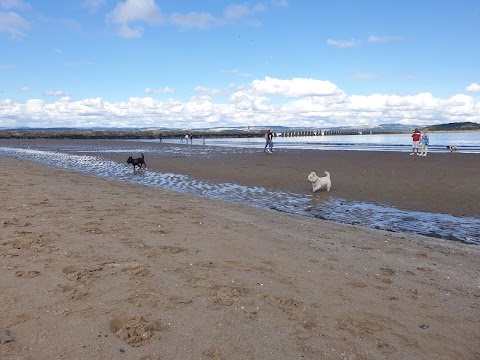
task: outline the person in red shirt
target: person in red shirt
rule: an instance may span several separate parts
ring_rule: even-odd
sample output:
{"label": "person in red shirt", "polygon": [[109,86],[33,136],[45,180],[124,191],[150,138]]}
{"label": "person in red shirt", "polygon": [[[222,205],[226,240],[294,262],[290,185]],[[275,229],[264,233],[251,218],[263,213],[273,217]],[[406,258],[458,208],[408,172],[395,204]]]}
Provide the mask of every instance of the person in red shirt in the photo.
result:
{"label": "person in red shirt", "polygon": [[412,137],[412,142],[413,140],[412,147],[412,153],[409,154],[411,155],[419,155],[418,148],[418,146],[421,135],[421,134],[417,127],[413,132]]}

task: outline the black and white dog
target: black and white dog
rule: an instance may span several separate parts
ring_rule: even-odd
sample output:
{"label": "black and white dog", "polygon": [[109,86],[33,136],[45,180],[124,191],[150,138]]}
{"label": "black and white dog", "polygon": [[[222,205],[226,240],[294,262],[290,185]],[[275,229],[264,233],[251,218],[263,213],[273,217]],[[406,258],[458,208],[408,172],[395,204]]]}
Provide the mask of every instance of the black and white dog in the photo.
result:
{"label": "black and white dog", "polygon": [[142,157],[140,158],[135,158],[135,159],[131,156],[127,159],[127,163],[132,164],[135,170],[137,165],[140,169],[144,166],[146,167],[146,164],[144,159],[144,155],[145,154],[141,153]]}
{"label": "black and white dog", "polygon": [[449,152],[454,152],[458,151],[458,148],[455,146],[447,146],[447,149],[451,151]]}

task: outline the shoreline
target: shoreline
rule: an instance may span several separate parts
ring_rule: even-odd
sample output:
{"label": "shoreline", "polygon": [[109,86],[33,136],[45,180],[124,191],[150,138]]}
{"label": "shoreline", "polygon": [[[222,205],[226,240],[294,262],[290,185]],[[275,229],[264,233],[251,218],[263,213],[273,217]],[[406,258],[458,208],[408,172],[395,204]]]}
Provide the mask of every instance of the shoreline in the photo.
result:
{"label": "shoreline", "polygon": [[[194,195],[236,203],[240,203],[260,209],[273,209],[280,212],[317,219],[349,224],[360,224],[364,227],[380,229],[393,232],[410,233],[465,243],[480,245],[480,221],[474,218],[398,209],[384,204],[374,204],[371,199],[367,202],[362,202],[340,198],[331,192],[321,191],[311,195],[311,189],[305,193],[298,193],[249,184],[240,185],[238,174],[229,181],[216,181],[199,177],[195,175],[177,174],[154,169],[149,157],[148,168],[133,170],[132,166],[108,159],[100,157],[100,153],[115,154],[125,153],[125,149],[94,150],[83,155],[78,153],[78,148],[71,153],[64,142],[61,147],[63,151],[30,151],[35,149],[30,147],[26,151],[10,152],[8,157],[28,161],[34,161],[40,165],[57,167],[112,180]],[[208,169],[204,158],[217,161],[220,157],[219,149],[212,149],[206,153],[196,148],[184,148],[195,161],[196,168]],[[166,158],[165,153],[175,153],[174,159],[178,160],[178,151],[181,147],[166,147],[161,158],[163,167]],[[245,154],[236,153],[231,160],[235,160],[236,167]],[[210,176],[216,171],[225,167],[217,165],[208,172]],[[46,149],[53,150],[51,142]],[[182,161],[175,161],[176,164],[184,164]],[[252,155],[251,151],[246,153]],[[227,153],[231,155],[227,148]]]}
{"label": "shoreline", "polygon": [[[327,151],[317,150],[279,149],[273,154],[267,154],[258,149],[250,149],[186,145],[163,143],[150,143],[131,141],[126,142],[94,140],[12,140],[3,143],[15,147],[37,149],[59,149],[67,153],[92,156],[110,160],[126,165],[127,156],[140,156],[140,151],[145,153],[147,168],[163,173],[182,174],[198,180],[204,180],[216,183],[231,183],[251,187],[262,187],[271,191],[291,192],[297,194],[311,195],[320,201],[333,197],[355,202],[364,202],[373,204],[390,206],[401,210],[445,214],[449,214],[459,217],[471,217],[480,219],[480,212],[477,201],[480,196],[480,191],[476,179],[480,178],[480,167],[474,166],[480,159],[480,154],[460,153],[438,153],[425,157],[410,156],[406,153],[351,151]],[[311,170],[321,174],[325,171],[329,171],[332,179],[332,190],[328,193],[324,191],[312,193],[311,186],[306,179]]]}
{"label": "shoreline", "polygon": [[477,340],[480,334],[475,318],[480,307],[478,297],[479,247],[419,236],[387,232],[311,219],[137,185],[128,184],[28,162],[0,157],[0,191],[4,205],[0,210],[2,237],[0,244],[0,310],[2,314],[0,352],[2,360],[35,357],[41,358],[150,359],[222,358],[235,359],[323,358],[472,359],[480,356]]}

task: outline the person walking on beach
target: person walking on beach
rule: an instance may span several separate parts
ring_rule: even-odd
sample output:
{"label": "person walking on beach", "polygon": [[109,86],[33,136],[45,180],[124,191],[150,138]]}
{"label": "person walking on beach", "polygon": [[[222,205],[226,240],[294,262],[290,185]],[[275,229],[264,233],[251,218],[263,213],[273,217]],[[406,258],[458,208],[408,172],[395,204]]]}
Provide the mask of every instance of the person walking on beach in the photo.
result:
{"label": "person walking on beach", "polygon": [[[269,153],[273,153],[273,129],[269,129],[269,130],[266,135],[266,144],[264,150],[265,151],[266,151]],[[268,151],[267,149],[268,146]]]}
{"label": "person walking on beach", "polygon": [[161,132],[159,135],[159,141],[161,144],[163,140],[163,136]]}
{"label": "person walking on beach", "polygon": [[420,140],[421,134],[417,127],[413,132],[412,137],[412,153],[409,154],[412,155],[420,155],[418,152],[418,145]]}
{"label": "person walking on beach", "polygon": [[273,140],[274,136],[273,129],[270,129],[269,134],[269,149],[270,153],[273,153],[274,149],[273,151]]}
{"label": "person walking on beach", "polygon": [[421,134],[421,139],[422,149],[421,156],[427,156],[429,143],[429,137],[428,130],[425,129],[423,132],[422,136]]}
{"label": "person walking on beach", "polygon": [[268,145],[269,147],[269,134],[270,130],[269,130],[265,133],[265,137],[266,143],[265,142],[264,152],[268,151],[267,150]]}

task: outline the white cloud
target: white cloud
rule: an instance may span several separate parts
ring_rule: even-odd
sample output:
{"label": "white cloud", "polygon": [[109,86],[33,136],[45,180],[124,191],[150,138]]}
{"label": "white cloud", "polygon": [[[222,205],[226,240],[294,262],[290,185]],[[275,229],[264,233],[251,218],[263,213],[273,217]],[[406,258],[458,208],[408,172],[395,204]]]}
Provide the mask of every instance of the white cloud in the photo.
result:
{"label": "white cloud", "polygon": [[143,27],[138,25],[134,27],[133,28],[127,25],[120,25],[118,29],[118,33],[121,37],[128,38],[138,38],[142,37],[144,31]]}
{"label": "white cloud", "polygon": [[24,36],[24,31],[29,29],[31,25],[29,22],[19,15],[13,12],[4,13],[6,12],[0,12],[0,32],[6,32],[10,34],[11,38],[15,39]]}
{"label": "white cloud", "polygon": [[[327,39],[327,45],[336,47],[341,48],[350,48],[359,46],[363,43],[359,40],[352,39],[350,40],[343,40]],[[403,38],[399,36],[376,36],[372,35],[367,38],[367,42],[372,43],[386,43],[390,42],[403,40]]]}
{"label": "white cloud", "polygon": [[247,5],[231,5],[227,7],[226,7],[224,11],[224,19],[229,22],[233,22],[234,23],[239,21],[242,19],[247,17],[251,15],[252,11]]}
{"label": "white cloud", "polygon": [[249,88],[258,94],[265,95],[271,94],[282,95],[288,98],[310,96],[322,96],[337,95],[341,93],[337,86],[328,81],[318,80],[314,79],[294,78],[290,80],[275,79],[266,76],[264,80],[254,80]]}
{"label": "white cloud", "polygon": [[45,96],[68,96],[68,94],[63,91],[59,90],[48,90],[50,91],[46,91],[42,94]]}
{"label": "white cloud", "polygon": [[[133,127],[158,126],[188,128],[211,126],[263,126],[267,125],[290,126],[303,126],[315,128],[364,124],[375,125],[387,123],[426,125],[462,121],[480,122],[480,101],[471,96],[459,94],[446,99],[438,98],[429,93],[410,95],[371,94],[367,95],[348,94],[329,81],[314,79],[295,78],[291,79],[268,78],[256,80],[237,88],[226,100],[216,96],[225,94],[232,89],[215,89],[198,86],[194,90],[196,95],[184,102],[171,98],[162,100],[149,97],[131,97],[127,101],[113,102],[99,98],[73,100],[63,91],[50,91],[44,95],[56,96],[60,99],[49,102],[39,99],[31,99],[22,104],[9,99],[0,100],[0,127],[28,126],[37,127],[71,126],[80,127],[100,126]],[[147,94],[155,94],[158,90],[146,89]]]}
{"label": "white cloud", "polygon": [[466,91],[471,92],[480,92],[480,84],[475,83],[471,83],[470,85],[466,87]]}
{"label": "white cloud", "polygon": [[[164,15],[154,0],[126,0],[118,2],[115,8],[112,12],[108,13],[105,19],[107,23],[114,24],[117,28],[119,35],[126,38],[138,38],[142,37],[145,30],[144,23],[153,26],[160,25],[168,23],[186,29],[205,29],[214,26],[224,26],[242,23],[252,26],[258,26],[262,23],[253,16],[266,11],[271,7],[287,7],[289,3],[285,0],[271,0],[268,2],[261,2],[251,6],[247,4],[235,4],[226,6],[221,14],[217,16],[209,12],[173,13],[169,15]],[[87,3],[92,6],[101,1],[90,0]]]}
{"label": "white cloud", "polygon": [[246,23],[251,25],[258,26],[259,22],[253,18],[253,15],[266,11],[268,7],[264,4],[260,3],[254,6],[250,6],[246,4],[236,4],[227,6],[223,11],[222,15],[218,17],[208,12],[193,12],[186,14],[175,13],[170,16],[170,23],[186,28],[195,28],[204,29],[213,26],[221,26],[242,23]]}
{"label": "white cloud", "polygon": [[15,105],[15,103],[10,99],[6,99],[1,101],[0,102],[0,106],[6,106]]}
{"label": "white cloud", "polygon": [[127,0],[124,2],[119,2],[114,10],[111,14],[110,20],[115,23],[123,24],[127,24],[131,22],[140,21],[144,21],[151,24],[156,24],[160,23],[164,19],[160,11],[160,8],[156,5],[155,0]]}
{"label": "white cloud", "polygon": [[220,95],[225,94],[225,91],[221,89],[215,89],[198,86],[194,88],[194,91],[203,95],[206,95],[211,97]]}
{"label": "white cloud", "polygon": [[328,45],[340,48],[348,48],[355,47],[359,45],[359,42],[353,39],[351,40],[338,40],[328,39],[327,41],[327,45]]}
{"label": "white cloud", "polygon": [[390,42],[403,40],[403,38],[399,36],[375,36],[371,35],[373,36],[369,36],[367,40],[370,43],[385,43]]}
{"label": "white cloud", "polygon": [[29,88],[31,87],[25,86],[19,89],[21,92],[29,92],[33,89]]}
{"label": "white cloud", "polygon": [[135,25],[132,28],[132,23],[144,22],[150,25],[158,25],[164,22],[164,18],[159,8],[154,0],[127,0],[123,2],[119,2],[113,11],[106,16],[106,21],[114,24],[118,26],[120,36],[129,38],[136,37],[140,37],[143,33],[143,27],[139,25]]}
{"label": "white cloud", "polygon": [[212,14],[208,13],[203,13],[193,12],[186,15],[176,13],[171,16],[170,21],[173,25],[178,25],[185,28],[199,28],[201,29],[206,28],[217,22],[216,18]]}
{"label": "white cloud", "polygon": [[158,89],[145,88],[145,92],[148,94],[159,94],[174,93],[175,91],[175,89],[168,87],[164,87],[166,88]]}

